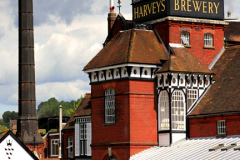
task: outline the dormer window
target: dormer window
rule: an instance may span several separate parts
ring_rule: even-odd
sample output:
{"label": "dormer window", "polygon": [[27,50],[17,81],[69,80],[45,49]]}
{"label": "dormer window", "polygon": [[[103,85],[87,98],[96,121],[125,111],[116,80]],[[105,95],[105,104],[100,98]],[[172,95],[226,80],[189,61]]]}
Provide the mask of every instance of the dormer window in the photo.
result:
{"label": "dormer window", "polygon": [[204,46],[209,47],[213,47],[213,35],[211,34],[205,34],[204,37]]}
{"label": "dormer window", "polygon": [[189,32],[181,32],[181,44],[186,45],[190,45],[190,36]]}

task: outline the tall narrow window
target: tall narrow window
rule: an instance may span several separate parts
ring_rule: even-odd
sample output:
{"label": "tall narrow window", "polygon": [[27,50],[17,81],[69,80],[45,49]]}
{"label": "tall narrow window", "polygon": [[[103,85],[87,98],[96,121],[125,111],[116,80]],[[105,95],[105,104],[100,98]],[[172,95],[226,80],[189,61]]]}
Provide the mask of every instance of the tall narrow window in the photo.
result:
{"label": "tall narrow window", "polygon": [[169,120],[169,97],[167,91],[163,91],[160,93],[159,100],[159,110],[158,108],[159,116],[159,130],[168,130],[170,129]]}
{"label": "tall narrow window", "polygon": [[106,90],[105,93],[105,123],[115,123],[115,90],[112,88],[110,88]]}
{"label": "tall narrow window", "polygon": [[226,125],[225,120],[219,120],[221,121],[217,121],[217,126],[218,134],[226,134]]}
{"label": "tall narrow window", "polygon": [[211,47],[213,47],[213,35],[211,34],[205,34],[204,37],[204,46]]}
{"label": "tall narrow window", "polygon": [[172,104],[171,102],[172,106],[170,107],[172,107],[171,111],[172,117],[172,129],[181,130],[185,129],[185,117],[184,96],[182,92],[183,91],[174,91],[173,95],[172,96]]}
{"label": "tall narrow window", "polygon": [[190,36],[189,32],[181,32],[181,44],[188,45],[190,45]]}
{"label": "tall narrow window", "polygon": [[193,104],[197,99],[198,97],[198,93],[196,89],[188,89],[187,92],[187,110],[189,110]]}
{"label": "tall narrow window", "polygon": [[68,156],[69,158],[73,158],[73,138],[72,137],[68,137],[68,148],[67,146],[68,152]]}
{"label": "tall narrow window", "polygon": [[87,132],[86,127],[86,123],[82,123],[81,125],[80,123],[80,155],[86,155],[87,151],[87,142],[86,144],[87,140],[87,134],[86,134]]}
{"label": "tall narrow window", "polygon": [[59,139],[52,139],[51,142],[51,156],[58,156],[59,150]]}

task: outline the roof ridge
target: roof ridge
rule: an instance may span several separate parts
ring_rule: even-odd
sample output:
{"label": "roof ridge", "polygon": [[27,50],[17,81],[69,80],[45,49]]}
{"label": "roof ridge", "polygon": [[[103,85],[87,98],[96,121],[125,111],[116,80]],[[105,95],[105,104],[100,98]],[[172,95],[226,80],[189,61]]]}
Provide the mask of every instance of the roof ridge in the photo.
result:
{"label": "roof ridge", "polygon": [[131,31],[131,34],[128,47],[127,60],[127,62],[131,62],[132,54],[133,43],[134,33],[135,30],[133,28]]}

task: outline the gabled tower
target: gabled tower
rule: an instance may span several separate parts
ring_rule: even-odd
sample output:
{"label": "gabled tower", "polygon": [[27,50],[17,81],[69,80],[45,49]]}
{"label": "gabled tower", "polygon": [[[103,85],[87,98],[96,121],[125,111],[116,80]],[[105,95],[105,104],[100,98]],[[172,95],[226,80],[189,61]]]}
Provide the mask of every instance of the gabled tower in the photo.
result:
{"label": "gabled tower", "polygon": [[[33,146],[34,142],[36,145],[36,149],[40,152],[42,144],[43,146],[43,141],[41,136],[38,131],[38,122],[36,114],[36,108],[35,85],[35,75],[34,52],[34,43],[33,20],[33,4],[32,0],[19,0],[19,59],[19,104],[17,126],[17,136],[30,150],[34,150]],[[35,136],[35,143],[34,141]]]}

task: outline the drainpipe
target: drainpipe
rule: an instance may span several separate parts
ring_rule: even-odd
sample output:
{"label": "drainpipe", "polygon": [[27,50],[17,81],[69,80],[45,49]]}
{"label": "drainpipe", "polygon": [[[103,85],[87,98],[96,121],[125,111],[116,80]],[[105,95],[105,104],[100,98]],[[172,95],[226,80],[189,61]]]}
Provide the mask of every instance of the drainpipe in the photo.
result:
{"label": "drainpipe", "polygon": [[62,127],[62,107],[60,104],[59,109],[59,154],[58,158],[63,158],[61,156],[61,152],[62,138],[62,133],[61,135]]}

